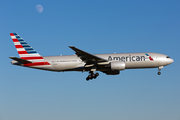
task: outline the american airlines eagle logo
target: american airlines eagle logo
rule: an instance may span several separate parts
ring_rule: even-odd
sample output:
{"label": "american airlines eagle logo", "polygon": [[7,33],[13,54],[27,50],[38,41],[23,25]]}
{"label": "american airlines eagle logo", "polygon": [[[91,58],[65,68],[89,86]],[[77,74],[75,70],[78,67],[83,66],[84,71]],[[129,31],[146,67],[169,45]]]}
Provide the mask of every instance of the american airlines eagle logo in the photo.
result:
{"label": "american airlines eagle logo", "polygon": [[144,54],[149,57],[149,59],[149,60],[153,61],[153,58],[150,56],[148,56],[150,55],[146,53]]}

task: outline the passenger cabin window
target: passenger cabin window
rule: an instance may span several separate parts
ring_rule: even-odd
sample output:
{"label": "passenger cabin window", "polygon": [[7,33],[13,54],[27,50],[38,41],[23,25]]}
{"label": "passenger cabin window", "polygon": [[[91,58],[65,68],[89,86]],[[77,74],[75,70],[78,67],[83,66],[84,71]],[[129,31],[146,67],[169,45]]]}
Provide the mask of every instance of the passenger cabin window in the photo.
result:
{"label": "passenger cabin window", "polygon": [[171,58],[168,56],[166,56],[166,58]]}

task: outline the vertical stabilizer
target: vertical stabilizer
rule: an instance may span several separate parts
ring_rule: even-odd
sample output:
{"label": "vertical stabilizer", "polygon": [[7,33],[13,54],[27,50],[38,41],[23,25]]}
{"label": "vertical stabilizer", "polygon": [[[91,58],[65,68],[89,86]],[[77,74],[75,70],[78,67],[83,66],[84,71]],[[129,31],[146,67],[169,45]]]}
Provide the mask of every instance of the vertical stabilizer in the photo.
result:
{"label": "vertical stabilizer", "polygon": [[49,65],[49,63],[44,61],[44,58],[38,53],[23,39],[16,33],[10,33],[10,35],[16,48],[19,55],[21,59],[28,60],[28,61],[32,61],[34,63],[29,63],[23,65],[25,66],[29,66],[44,65]]}
{"label": "vertical stabilizer", "polygon": [[16,48],[19,55],[21,59],[30,60],[36,60],[38,59],[39,60],[44,58],[38,53],[23,39],[16,33],[10,33],[10,35]]}

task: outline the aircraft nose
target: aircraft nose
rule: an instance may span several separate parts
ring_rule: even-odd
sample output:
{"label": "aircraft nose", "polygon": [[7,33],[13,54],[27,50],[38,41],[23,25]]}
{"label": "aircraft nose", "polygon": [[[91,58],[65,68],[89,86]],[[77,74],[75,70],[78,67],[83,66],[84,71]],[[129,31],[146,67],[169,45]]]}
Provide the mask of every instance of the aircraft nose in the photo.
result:
{"label": "aircraft nose", "polygon": [[175,61],[171,58],[169,58],[167,62],[167,64],[170,64],[174,62]]}
{"label": "aircraft nose", "polygon": [[174,61],[171,57],[170,62],[171,63],[175,62]]}

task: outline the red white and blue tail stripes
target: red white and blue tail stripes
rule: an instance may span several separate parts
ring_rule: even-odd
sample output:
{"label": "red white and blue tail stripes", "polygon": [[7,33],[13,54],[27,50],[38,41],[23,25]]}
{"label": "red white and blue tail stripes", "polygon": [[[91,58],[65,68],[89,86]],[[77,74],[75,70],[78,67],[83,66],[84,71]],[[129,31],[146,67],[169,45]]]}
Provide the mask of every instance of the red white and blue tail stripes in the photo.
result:
{"label": "red white and blue tail stripes", "polygon": [[27,60],[33,62],[31,63],[24,64],[24,66],[30,66],[45,65],[49,65],[49,63],[47,62],[45,62],[44,58],[38,53],[25,41],[16,33],[10,33],[10,35],[16,48],[19,55],[21,59]]}

